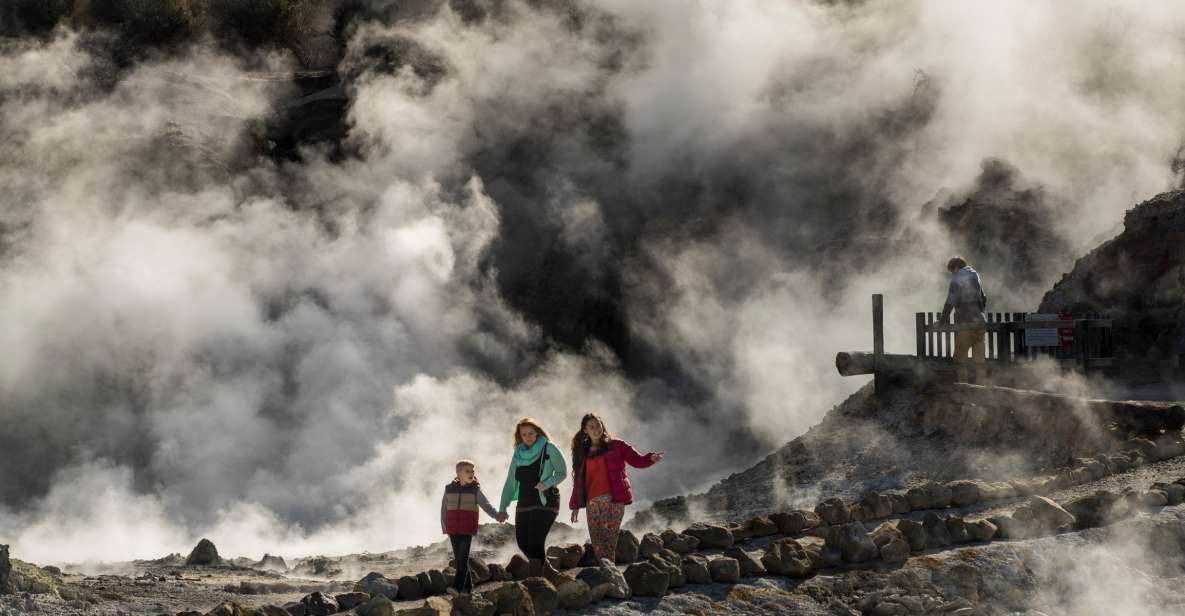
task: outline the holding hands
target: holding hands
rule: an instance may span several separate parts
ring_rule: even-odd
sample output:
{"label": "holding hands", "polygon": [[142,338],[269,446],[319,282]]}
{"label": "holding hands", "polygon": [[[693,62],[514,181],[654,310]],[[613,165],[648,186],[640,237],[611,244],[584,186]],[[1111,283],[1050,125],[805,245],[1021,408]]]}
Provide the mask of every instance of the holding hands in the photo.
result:
{"label": "holding hands", "polygon": [[495,516],[495,520],[500,523],[505,523],[509,516],[506,512],[500,512]]}

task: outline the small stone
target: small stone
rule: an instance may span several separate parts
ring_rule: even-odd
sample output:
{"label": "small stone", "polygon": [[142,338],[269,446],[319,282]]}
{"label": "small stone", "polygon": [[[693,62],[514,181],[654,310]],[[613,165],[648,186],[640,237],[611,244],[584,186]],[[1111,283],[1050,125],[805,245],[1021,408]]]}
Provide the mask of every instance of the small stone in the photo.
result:
{"label": "small stone", "polygon": [[302,598],[300,602],[305,606],[306,616],[328,616],[336,613],[340,610],[339,606],[334,598],[321,592],[314,592]]}
{"label": "small stone", "polygon": [[902,519],[897,521],[896,525],[899,532],[904,536],[912,551],[924,551],[928,546],[928,542],[926,530],[922,524],[913,520]]}
{"label": "small stone", "polygon": [[690,584],[710,584],[712,581],[712,576],[709,570],[707,560],[700,555],[685,556],[681,564],[685,580]]}
{"label": "small stone", "polygon": [[887,496],[874,491],[868,493],[861,499],[860,504],[866,508],[871,515],[868,519],[877,519],[887,517],[893,513],[893,507],[891,499]]}
{"label": "small stone", "polygon": [[682,533],[699,539],[699,549],[723,549],[733,546],[734,537],[730,530],[722,526],[712,524],[696,523]]}
{"label": "small stone", "polygon": [[811,557],[804,547],[794,539],[786,538],[775,542],[766,548],[766,553],[762,556],[761,563],[767,571],[774,574],[798,577],[804,576],[810,573],[813,567]]}
{"label": "small stone", "polygon": [[363,592],[348,592],[335,595],[334,598],[342,610],[349,610],[370,600],[370,595]]}
{"label": "small stone", "polygon": [[514,554],[505,568],[510,577],[514,580],[525,580],[529,575],[530,565],[528,559],[519,554]]}
{"label": "small stone", "polygon": [[963,480],[946,483],[946,487],[951,491],[951,504],[957,507],[966,507],[980,502],[980,488],[978,482]]}
{"label": "small stone", "polygon": [[950,535],[944,520],[941,516],[935,513],[927,513],[923,520],[923,526],[926,532],[927,540],[926,542],[928,547],[932,548],[950,545],[951,541]]}
{"label": "small stone", "polygon": [[844,562],[853,563],[865,562],[876,558],[879,552],[874,542],[861,523],[856,522],[845,525],[832,527],[825,540],[827,545],[840,550]]}
{"label": "small stone", "polygon": [[757,517],[749,520],[746,525],[748,531],[751,537],[763,537],[773,535],[779,533],[779,526],[767,517]]}
{"label": "small stone", "polygon": [[965,543],[970,541],[971,537],[966,524],[962,518],[952,516],[947,518],[945,521],[952,543],[957,544]]}
{"label": "small stone", "polygon": [[886,562],[893,563],[903,562],[910,557],[910,545],[902,538],[893,538],[879,548],[879,553],[882,560]]}
{"label": "small stone", "polygon": [[483,596],[495,605],[495,613],[500,615],[509,614],[513,616],[532,616],[536,613],[531,596],[523,582],[508,582],[483,592]]}
{"label": "small stone", "polygon": [[969,534],[972,540],[982,542],[990,541],[995,535],[997,531],[997,526],[990,521],[985,519],[979,519],[981,520],[967,521],[966,526]]}
{"label": "small stone", "polygon": [[654,533],[646,533],[642,538],[639,548],[638,554],[641,559],[647,559],[664,549],[664,545],[660,537]]}
{"label": "small stone", "polygon": [[557,605],[559,609],[567,609],[571,610],[584,608],[592,603],[591,590],[587,583],[569,576],[565,575],[554,585],[557,595]]}
{"label": "small stone", "polygon": [[736,559],[740,565],[741,575],[747,577],[760,575],[765,573],[765,567],[756,559],[745,550],[736,545],[725,550],[723,554],[728,557]]}
{"label": "small stone", "polygon": [[634,595],[641,596],[653,596],[660,597],[665,595],[669,582],[668,575],[651,562],[634,563],[626,569],[624,576]]}
{"label": "small stone", "polygon": [[623,564],[635,562],[639,559],[640,542],[634,534],[628,530],[622,530],[619,535],[615,559],[618,564]]}
{"label": "small stone", "polygon": [[597,566],[584,569],[576,576],[578,580],[584,581],[590,587],[590,594],[593,602],[598,601],[602,598],[607,597],[615,599],[627,599],[632,596],[632,592],[622,573],[615,567]]}
{"label": "small stone", "polygon": [[902,514],[909,513],[912,509],[911,505],[905,494],[888,494],[891,504],[893,514]]}
{"label": "small stone", "polygon": [[849,510],[846,504],[840,498],[828,498],[816,505],[815,512],[823,522],[829,525],[842,525],[849,521]]}
{"label": "small stone", "polygon": [[390,599],[395,599],[398,595],[398,586],[397,582],[390,580],[378,572],[371,572],[354,584],[353,591],[365,593],[374,596],[384,596]]}
{"label": "small stone", "polygon": [[[412,576],[401,576],[398,581],[399,592],[397,597],[401,600],[418,600],[423,598],[423,591],[417,578]],[[472,559],[471,557],[471,572],[472,570]]]}
{"label": "small stone", "polygon": [[930,509],[930,499],[928,493],[924,489],[915,487],[908,489],[905,496],[910,507],[914,511],[925,510]]}
{"label": "small stone", "polygon": [[769,517],[778,527],[779,532],[783,534],[797,534],[809,529],[817,527],[822,523],[819,515],[812,511],[795,510],[790,512],[773,514]]}
{"label": "small stone", "polygon": [[711,576],[715,582],[726,583],[736,583],[740,581],[740,568],[739,563],[735,559],[727,557],[721,557],[709,561],[708,565]]}
{"label": "small stone", "polygon": [[536,613],[539,614],[549,614],[558,608],[558,594],[556,588],[547,580],[541,577],[531,577],[522,582],[530,596]]}

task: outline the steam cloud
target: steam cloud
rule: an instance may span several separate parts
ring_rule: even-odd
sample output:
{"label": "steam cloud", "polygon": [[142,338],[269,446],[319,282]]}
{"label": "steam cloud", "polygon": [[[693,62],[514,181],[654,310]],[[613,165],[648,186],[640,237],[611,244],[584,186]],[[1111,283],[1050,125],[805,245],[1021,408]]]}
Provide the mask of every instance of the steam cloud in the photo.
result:
{"label": "steam cloud", "polygon": [[[475,457],[489,492],[498,494],[514,418],[530,413],[565,441],[583,411],[600,410],[613,431],[645,449],[670,451],[669,461],[634,478],[644,500],[700,488],[804,430],[857,384],[834,376],[829,359],[835,350],[866,348],[869,292],[887,293],[890,350],[912,348],[911,312],[941,305],[945,256],[965,246],[922,207],[946,187],[956,196],[982,194],[993,156],[1014,166],[1008,190],[1040,187],[1022,207],[1046,212],[1055,237],[1076,248],[1117,222],[1124,207],[1177,183],[1171,163],[1181,144],[1185,13],[1168,4],[1036,5],[1024,2],[698,3],[590,0],[557,6],[550,3],[432,4],[392,17],[377,9],[354,25],[341,68],[353,77],[345,158],[310,148],[297,163],[255,156],[251,129],[292,94],[247,77],[244,67],[291,68],[282,57],[234,58],[200,44],[177,57],[144,61],[114,77],[77,32],[5,43],[0,54],[0,315],[0,539],[22,557],[43,562],[160,556],[210,535],[231,555],[335,553],[387,549],[434,540],[438,492],[458,456]],[[1068,263],[1063,251],[1032,268],[1039,280],[1015,280],[997,250],[969,255],[1000,309],[1024,310]],[[376,67],[366,50],[382,40],[411,41],[422,63]]]}

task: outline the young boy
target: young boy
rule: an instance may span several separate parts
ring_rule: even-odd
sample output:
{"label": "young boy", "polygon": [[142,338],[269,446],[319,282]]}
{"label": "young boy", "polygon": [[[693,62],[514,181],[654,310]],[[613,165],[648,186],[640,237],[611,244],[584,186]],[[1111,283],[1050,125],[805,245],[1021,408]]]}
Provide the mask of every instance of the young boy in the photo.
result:
{"label": "young boy", "polygon": [[466,458],[457,462],[455,466],[456,478],[446,486],[442,501],[441,514],[442,531],[448,535],[453,549],[456,566],[455,589],[462,593],[471,591],[473,586],[469,574],[468,562],[472,540],[478,529],[479,507],[499,522],[505,521],[506,516],[497,512],[482,492],[475,475],[475,464]]}

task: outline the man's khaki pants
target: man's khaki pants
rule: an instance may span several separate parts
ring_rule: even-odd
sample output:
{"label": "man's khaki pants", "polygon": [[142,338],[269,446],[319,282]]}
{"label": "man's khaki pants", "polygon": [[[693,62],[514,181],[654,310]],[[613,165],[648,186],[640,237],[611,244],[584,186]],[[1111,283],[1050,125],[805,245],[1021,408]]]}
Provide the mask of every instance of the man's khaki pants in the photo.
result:
{"label": "man's khaki pants", "polygon": [[[982,364],[985,359],[985,343],[984,338],[985,330],[977,329],[956,332],[955,339],[954,359],[958,363],[966,363],[967,353],[970,349],[973,364]],[[957,368],[958,382],[970,382],[967,365],[962,365]],[[975,376],[974,372],[975,366],[972,366],[972,372],[971,376]]]}

